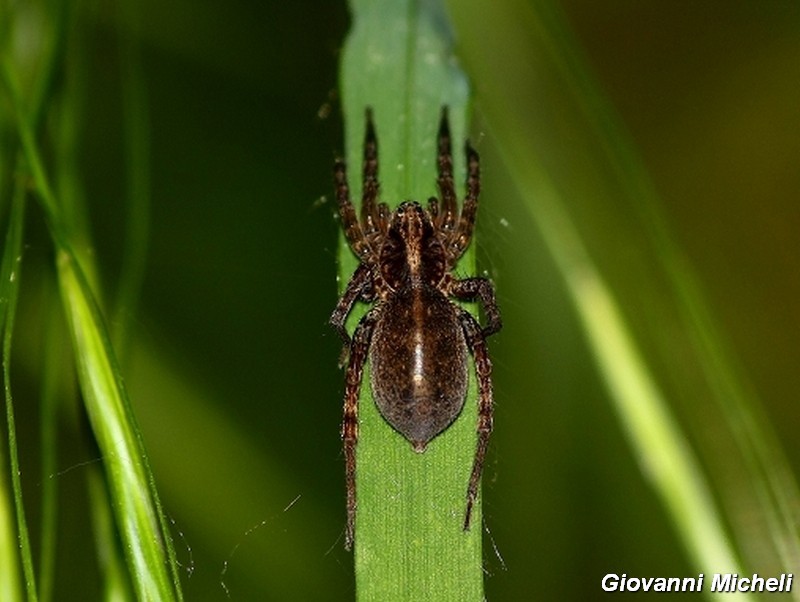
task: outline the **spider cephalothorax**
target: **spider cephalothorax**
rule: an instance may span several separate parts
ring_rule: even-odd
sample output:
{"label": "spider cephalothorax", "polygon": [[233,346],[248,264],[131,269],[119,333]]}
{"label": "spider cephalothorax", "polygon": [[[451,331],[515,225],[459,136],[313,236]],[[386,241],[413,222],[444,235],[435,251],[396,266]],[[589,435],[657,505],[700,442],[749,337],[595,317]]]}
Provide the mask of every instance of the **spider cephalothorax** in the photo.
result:
{"label": "spider cephalothorax", "polygon": [[[373,398],[386,421],[409,440],[415,451],[423,452],[430,441],[444,430],[460,415],[467,392],[469,352],[474,358],[479,389],[478,440],[471,476],[468,483],[464,529],[469,527],[472,507],[478,492],[481,473],[492,424],[491,364],[484,339],[500,329],[501,322],[492,284],[485,278],[456,279],[450,272],[471,241],[480,188],[479,157],[467,142],[467,195],[459,214],[453,177],[450,136],[446,108],[442,112],[438,138],[438,183],[441,199],[431,198],[427,209],[412,200],[401,203],[393,213],[385,203],[378,203],[377,142],[371,113],[368,108],[364,150],[362,203],[360,221],[350,200],[345,164],[337,159],[334,170],[338,206],[346,238],[360,262],[331,316],[331,323],[345,342],[348,359],[342,433],[345,455],[348,516],[345,543],[348,550],[353,544],[356,505],[355,482],[355,450],[358,434],[357,408],[364,364],[369,358]],[[358,324],[351,339],[344,324],[356,300],[375,304]],[[482,328],[473,316],[449,300],[481,301],[488,324]]]}

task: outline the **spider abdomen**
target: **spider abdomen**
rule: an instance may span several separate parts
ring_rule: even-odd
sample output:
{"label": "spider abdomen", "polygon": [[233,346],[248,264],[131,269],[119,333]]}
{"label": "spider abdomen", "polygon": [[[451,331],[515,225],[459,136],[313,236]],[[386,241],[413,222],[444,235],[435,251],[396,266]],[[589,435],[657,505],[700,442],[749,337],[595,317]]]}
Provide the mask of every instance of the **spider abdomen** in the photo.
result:
{"label": "spider abdomen", "polygon": [[460,413],[464,403],[468,382],[467,345],[457,309],[438,289],[422,284],[402,288],[382,303],[381,318],[376,325],[369,354],[372,393],[379,410],[387,422],[410,441],[416,451],[422,452],[430,440],[447,428]]}

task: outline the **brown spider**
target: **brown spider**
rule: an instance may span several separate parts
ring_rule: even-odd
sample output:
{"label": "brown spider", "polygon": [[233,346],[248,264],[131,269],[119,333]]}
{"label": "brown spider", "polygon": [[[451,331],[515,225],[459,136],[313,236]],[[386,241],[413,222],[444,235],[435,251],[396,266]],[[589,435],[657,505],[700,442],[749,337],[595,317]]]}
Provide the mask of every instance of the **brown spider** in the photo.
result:
{"label": "brown spider", "polygon": [[[402,202],[393,214],[386,203],[378,203],[378,168],[377,143],[371,110],[367,108],[363,166],[363,193],[360,222],[350,199],[344,161],[335,161],[334,176],[339,211],[346,239],[360,261],[329,321],[345,342],[343,357],[348,356],[342,434],[346,467],[347,513],[345,548],[352,548],[356,513],[355,452],[358,435],[357,408],[364,364],[370,357],[372,394],[382,415],[390,425],[409,440],[415,452],[423,452],[430,441],[448,427],[458,417],[464,404],[468,381],[467,351],[473,354],[479,386],[478,433],[477,447],[467,490],[464,529],[469,529],[472,506],[476,499],[492,423],[493,401],[491,374],[492,369],[485,338],[501,329],[501,320],[492,283],[486,278],[456,279],[450,272],[469,244],[474,227],[480,186],[479,157],[468,141],[465,146],[467,161],[467,194],[459,216],[453,177],[450,135],[446,107],[442,111],[438,135],[438,185],[442,199],[430,198],[427,210],[415,201]],[[376,303],[357,325],[351,340],[344,323],[355,302]],[[462,301],[481,300],[488,324],[482,328],[473,316],[449,300],[449,296]]]}

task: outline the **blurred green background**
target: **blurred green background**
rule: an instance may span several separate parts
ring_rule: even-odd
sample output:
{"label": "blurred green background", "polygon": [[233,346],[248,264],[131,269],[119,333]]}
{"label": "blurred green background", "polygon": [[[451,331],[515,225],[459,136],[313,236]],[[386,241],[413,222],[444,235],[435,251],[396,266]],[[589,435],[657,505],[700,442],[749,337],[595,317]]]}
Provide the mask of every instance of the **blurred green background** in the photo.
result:
{"label": "blurred green background", "polygon": [[[171,1],[138,3],[139,34],[148,115],[151,208],[147,272],[124,373],[164,505],[172,522],[187,600],[265,600],[347,600],[353,597],[352,556],[343,550],[344,494],[339,428],[343,376],[335,366],[341,345],[325,322],[336,300],[335,261],[338,227],[331,201],[331,162],[344,140],[336,92],[338,55],[350,19],[344,2]],[[800,321],[797,236],[800,223],[800,6],[792,2],[645,3],[568,1],[561,5],[603,91],[618,112],[655,185],[673,235],[699,274],[712,309],[734,350],[741,371],[757,390],[793,468],[800,465],[797,443]],[[614,416],[561,282],[504,169],[496,141],[482,125],[482,94],[514,94],[511,81],[507,89],[477,90],[473,134],[483,158],[484,184],[478,234],[479,265],[496,281],[505,327],[489,344],[495,362],[496,426],[484,475],[486,593],[489,600],[586,600],[598,595],[603,574],[689,576],[694,574],[657,498],[643,479]],[[83,79],[76,169],[87,203],[103,288],[112,298],[121,262],[126,188],[118,33],[133,31],[114,3],[87,3],[75,8],[80,49],[68,56]],[[52,277],[51,249],[39,209],[30,204],[14,370],[24,486],[36,556],[39,475],[37,390],[42,358],[41,318],[44,280]],[[73,411],[65,408],[59,439],[59,532],[55,599],[100,599],[100,586],[81,465],[97,460]],[[572,154],[573,124],[530,104],[530,121],[520,125],[527,135],[549,137],[555,162]],[[5,3],[3,10],[23,24],[34,55],[47,8]],[[607,229],[608,248],[637,254],[635,238],[622,243]],[[504,61],[535,61],[535,57],[506,55]],[[558,173],[555,177],[581,179],[581,173]],[[712,425],[714,408],[700,410]],[[591,216],[602,232],[603,214]]]}

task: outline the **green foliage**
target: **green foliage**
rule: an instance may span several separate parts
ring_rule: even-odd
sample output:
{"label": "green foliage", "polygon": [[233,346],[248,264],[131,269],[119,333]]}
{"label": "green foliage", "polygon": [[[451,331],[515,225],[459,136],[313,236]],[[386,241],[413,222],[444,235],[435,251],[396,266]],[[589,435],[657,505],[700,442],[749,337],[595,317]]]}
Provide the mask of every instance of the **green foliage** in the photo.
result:
{"label": "green foliage", "polygon": [[[99,449],[103,456],[114,514],[129,566],[131,582],[139,600],[165,600],[182,599],[170,538],[164,537],[166,521],[160,508],[153,478],[148,465],[139,431],[131,409],[98,302],[74,250],[75,241],[67,224],[75,220],[65,219],[47,176],[34,137],[31,115],[36,112],[26,110],[16,67],[8,53],[2,65],[2,79],[9,103],[13,106],[21,156],[29,169],[36,197],[42,207],[53,242],[59,286],[72,337],[73,350],[82,396]],[[20,543],[28,600],[37,599],[32,557],[27,533],[17,452],[16,433],[10,384],[10,353],[19,275],[13,266],[21,257],[22,225],[21,208],[12,213],[7,247],[4,254],[4,281],[10,282],[4,330],[4,377],[12,467]],[[24,191],[20,186],[15,207],[22,207]],[[173,568],[172,581],[166,569],[170,564]]]}
{"label": "green foliage", "polygon": [[[798,566],[797,519],[797,277],[797,64],[800,17],[796,3],[623,3],[448,0],[446,12],[434,1],[342,3],[33,0],[0,3],[0,56],[7,67],[0,89],[0,317],[3,321],[5,407],[0,436],[0,600],[134,600],[147,589],[140,567],[157,564],[156,588],[176,589],[176,568],[187,600],[352,600],[354,595],[430,599],[434,588],[477,599],[593,600],[603,574],[684,576],[737,568],[770,576]],[[390,203],[435,194],[435,129],[443,102],[451,105],[458,184],[464,183],[460,142],[468,135],[481,156],[482,188],[475,253],[478,267],[495,281],[505,329],[490,340],[497,407],[477,521],[467,536],[458,528],[474,438],[474,404],[421,456],[382,422],[368,396],[362,404],[361,502],[355,557],[343,550],[344,507],[339,342],[326,323],[336,299],[337,254],[341,285],[356,265],[338,237],[330,171],[335,154],[346,151],[353,194],[358,201],[364,104],[373,104],[380,139],[382,198]],[[442,550],[412,531],[439,527],[454,549]],[[151,533],[136,544],[120,518],[136,516]],[[131,487],[146,492],[150,509],[118,503]],[[130,464],[99,446],[127,445]],[[179,563],[163,564],[173,539]],[[475,273],[472,255],[456,271]],[[159,517],[154,480],[168,520]]]}

